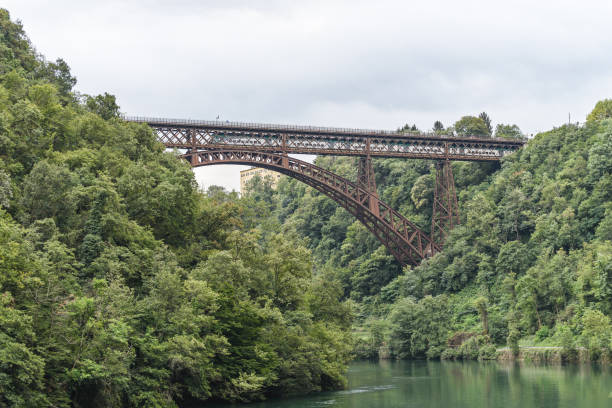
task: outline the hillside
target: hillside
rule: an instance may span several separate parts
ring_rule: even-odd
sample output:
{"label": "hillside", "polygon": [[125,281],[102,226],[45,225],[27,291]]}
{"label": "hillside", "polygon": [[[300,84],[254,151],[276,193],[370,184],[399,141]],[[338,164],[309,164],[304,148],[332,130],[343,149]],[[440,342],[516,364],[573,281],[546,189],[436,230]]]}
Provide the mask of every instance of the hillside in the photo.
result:
{"label": "hillside", "polygon": [[122,406],[172,407],[209,400],[250,401],[273,395],[302,393],[342,387],[350,350],[351,311],[340,300],[340,289],[312,277],[310,252],[296,235],[261,234],[253,225],[257,204],[213,189],[207,195],[199,192],[190,166],[175,154],[166,152],[149,127],[122,122],[114,95],[82,96],[71,91],[76,82],[65,61],[49,62],[35,52],[19,24],[11,22],[7,10],[0,10],[0,407]]}
{"label": "hillside", "polygon": [[[253,178],[250,194],[241,197],[215,186],[199,192],[191,167],[175,153],[165,151],[148,126],[123,122],[115,95],[82,95],[74,90],[76,79],[63,59],[51,63],[35,51],[19,23],[12,22],[8,12],[0,8],[0,406],[30,407],[141,406],[169,407],[201,405],[206,401],[249,401],[342,388],[348,363],[353,357],[431,358],[495,358],[496,347],[508,346],[515,353],[520,345],[562,346],[564,359],[575,360],[577,347],[586,349],[592,361],[610,362],[612,338],[612,100],[600,101],[584,125],[567,125],[535,136],[524,149],[498,163],[453,163],[462,224],[454,229],[443,251],[417,267],[402,268],[363,226],[327,197],[293,179],[282,177],[278,189],[270,189],[265,179]],[[434,171],[432,162],[421,160],[375,159],[374,164],[380,198],[426,230],[431,223]],[[355,180],[355,158],[318,157],[316,164]],[[460,117],[452,131],[491,135],[489,117]],[[518,126],[502,124],[495,132],[506,137],[521,137]],[[433,130],[451,132],[436,122]]]}
{"label": "hillside", "polygon": [[[599,103],[584,125],[568,125],[536,135],[522,150],[504,159],[501,164],[454,162],[453,168],[459,199],[461,225],[453,231],[443,251],[417,267],[401,270],[397,263],[362,225],[324,196],[294,180],[285,179],[275,193],[258,186],[252,195],[269,204],[270,210],[282,222],[285,229],[303,235],[312,251],[318,273],[342,282],[344,296],[354,301],[358,311],[356,327],[359,338],[356,351],[361,356],[377,356],[381,344],[391,356],[402,357],[456,357],[475,358],[482,348],[490,358],[495,345],[512,345],[515,350],[519,343],[564,346],[570,354],[575,347],[588,347],[592,359],[609,359],[612,336],[610,317],[612,309],[612,135],[611,100]],[[426,230],[431,223],[434,171],[432,162],[415,160],[379,159],[374,161],[379,196]],[[317,164],[349,178],[355,178],[356,163],[350,158],[318,157]],[[447,348],[447,340],[471,338],[468,351]]]}

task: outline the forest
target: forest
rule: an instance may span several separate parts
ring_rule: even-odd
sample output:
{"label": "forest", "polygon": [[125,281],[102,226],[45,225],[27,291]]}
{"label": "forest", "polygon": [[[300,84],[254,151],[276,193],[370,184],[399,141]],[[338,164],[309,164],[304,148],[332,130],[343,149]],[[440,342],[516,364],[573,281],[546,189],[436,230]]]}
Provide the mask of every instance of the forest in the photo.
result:
{"label": "forest", "polygon": [[118,117],[119,108],[111,95],[86,96],[71,91],[76,82],[65,61],[48,62],[34,51],[20,24],[12,22],[6,9],[0,12],[0,406],[14,407],[111,406],[173,407],[206,400],[253,401],[272,395],[288,395],[343,387],[345,367],[351,356],[351,310],[342,299],[341,285],[330,284],[312,274],[312,256],[301,236],[276,233],[259,222],[255,204],[212,188],[206,195],[198,190],[190,165],[158,143],[148,126],[126,123]]}
{"label": "forest", "polygon": [[[146,125],[124,122],[115,95],[84,95],[75,91],[76,80],[64,60],[48,61],[36,51],[19,24],[0,8],[0,406],[22,407],[117,406],[178,407],[210,400],[246,402],[344,387],[347,364],[354,358],[495,358],[497,348],[508,346],[515,353],[524,345],[561,346],[568,362],[581,350],[587,350],[591,360],[609,363],[612,346],[612,99],[599,101],[584,124],[569,124],[534,136],[522,150],[504,159],[501,164],[456,162],[453,166],[462,224],[453,230],[443,251],[418,266],[402,268],[363,226],[327,197],[291,178],[282,178],[277,188],[256,177],[243,197],[219,187],[199,190],[190,166],[175,152],[166,151]],[[380,198],[426,230],[431,223],[434,163],[423,160],[376,159],[374,165]],[[462,117],[449,129],[436,121],[433,131],[523,138],[517,125],[499,125],[493,130],[488,115]],[[353,180],[357,176],[355,158],[318,157],[314,163]]]}
{"label": "forest", "polygon": [[[414,267],[402,268],[366,228],[326,197],[292,179],[284,178],[276,191],[265,187],[266,181],[260,179],[249,197],[259,200],[288,231],[298,231],[312,252],[315,274],[327,276],[326,280],[340,282],[344,298],[350,300],[354,311],[353,333],[355,357],[366,358],[496,359],[500,348],[508,347],[515,356],[522,346],[560,347],[564,361],[575,361],[582,351],[583,359],[609,364],[612,350],[612,170],[612,99],[598,102],[584,124],[568,124],[534,136],[525,147],[498,163],[452,162],[462,223],[451,232],[442,252]],[[435,168],[430,160],[375,159],[373,164],[380,198],[428,231],[431,221]],[[476,116],[466,116],[447,129],[438,121],[433,130],[455,135],[478,133],[482,137],[524,138],[516,125],[498,125],[493,132],[487,113]],[[315,163],[354,180],[357,166],[354,158],[318,157]],[[416,126],[405,125],[401,131],[417,131]]]}

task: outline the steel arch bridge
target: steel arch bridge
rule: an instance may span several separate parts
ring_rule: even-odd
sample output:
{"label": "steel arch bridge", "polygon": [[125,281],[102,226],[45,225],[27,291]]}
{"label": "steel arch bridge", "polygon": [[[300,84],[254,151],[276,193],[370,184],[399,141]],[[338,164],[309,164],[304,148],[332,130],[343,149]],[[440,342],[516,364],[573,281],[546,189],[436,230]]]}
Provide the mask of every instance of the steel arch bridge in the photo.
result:
{"label": "steel arch bridge", "polygon": [[[523,146],[524,141],[470,137],[459,138],[414,132],[408,134],[389,131],[220,122],[133,117],[125,117],[127,121],[145,123],[153,128],[159,141],[169,148],[184,149],[183,157],[194,167],[222,164],[236,164],[267,168],[300,180],[330,197],[364,224],[402,265],[418,265],[422,260],[439,252],[450,230],[459,223],[459,213],[450,160],[482,161],[498,161]],[[436,161],[436,176],[431,231],[431,236],[378,198],[372,162],[372,157],[394,157],[412,159],[432,159]],[[357,183],[353,182],[315,165],[290,157],[293,153],[300,154],[359,156]]]}

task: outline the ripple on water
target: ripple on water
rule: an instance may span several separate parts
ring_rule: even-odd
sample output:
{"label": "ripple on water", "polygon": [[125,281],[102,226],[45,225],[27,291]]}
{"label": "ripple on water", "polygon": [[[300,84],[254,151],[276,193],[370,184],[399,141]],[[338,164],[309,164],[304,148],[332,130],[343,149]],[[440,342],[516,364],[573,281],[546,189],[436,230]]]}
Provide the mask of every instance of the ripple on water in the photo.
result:
{"label": "ripple on water", "polygon": [[394,385],[380,385],[376,386],[362,387],[359,388],[337,392],[337,394],[342,395],[347,395],[361,393],[370,392],[381,391],[396,388]]}

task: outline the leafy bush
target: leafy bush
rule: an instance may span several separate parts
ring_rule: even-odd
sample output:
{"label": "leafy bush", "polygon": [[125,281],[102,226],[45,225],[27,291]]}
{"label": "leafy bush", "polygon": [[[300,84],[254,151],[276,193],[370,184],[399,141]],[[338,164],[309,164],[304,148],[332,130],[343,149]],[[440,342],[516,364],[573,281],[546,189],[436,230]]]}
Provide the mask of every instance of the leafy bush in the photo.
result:
{"label": "leafy bush", "polygon": [[495,360],[497,357],[497,352],[496,347],[492,344],[485,344],[479,348],[478,359],[481,360]]}
{"label": "leafy bush", "polygon": [[537,339],[540,341],[542,341],[550,336],[550,331],[548,327],[549,326],[542,326],[535,334]]}
{"label": "leafy bush", "polygon": [[460,357],[460,355],[458,350],[459,349],[450,347],[443,350],[440,356],[440,359],[445,360],[454,360]]}

